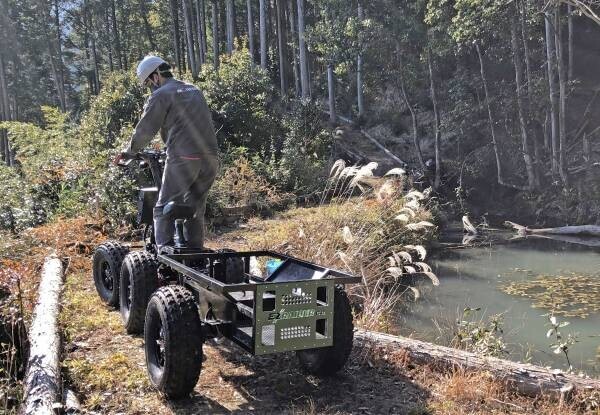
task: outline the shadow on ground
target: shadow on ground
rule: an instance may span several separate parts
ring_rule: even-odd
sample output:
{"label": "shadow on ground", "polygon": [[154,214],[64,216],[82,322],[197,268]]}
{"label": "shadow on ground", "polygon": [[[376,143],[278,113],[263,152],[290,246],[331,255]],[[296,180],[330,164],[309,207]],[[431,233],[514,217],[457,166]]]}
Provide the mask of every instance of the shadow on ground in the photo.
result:
{"label": "shadow on ground", "polygon": [[168,404],[172,411],[178,414],[219,413],[324,413],[404,414],[412,412],[419,413],[425,408],[429,393],[413,382],[408,374],[396,365],[382,365],[380,361],[375,365],[361,356],[366,356],[359,346],[356,347],[346,368],[336,376],[324,380],[302,374],[294,353],[253,358],[226,342],[218,346],[205,346],[205,360],[202,375],[192,398]]}

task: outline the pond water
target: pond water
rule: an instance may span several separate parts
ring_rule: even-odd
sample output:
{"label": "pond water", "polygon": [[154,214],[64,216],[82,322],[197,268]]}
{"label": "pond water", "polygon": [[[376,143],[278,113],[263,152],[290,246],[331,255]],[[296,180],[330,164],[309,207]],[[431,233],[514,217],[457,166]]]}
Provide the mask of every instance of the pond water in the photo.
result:
{"label": "pond water", "polygon": [[560,329],[563,335],[576,334],[578,342],[570,347],[569,356],[574,369],[598,377],[600,373],[600,248],[537,238],[516,240],[463,249],[444,249],[427,260],[440,280],[440,286],[432,287],[426,283],[419,284],[422,297],[417,302],[404,302],[395,322],[400,334],[445,345],[449,344],[456,330],[457,320],[463,320],[463,310],[467,307],[481,309],[468,319],[486,322],[491,315],[502,314],[503,339],[509,352],[508,358],[563,369],[568,368],[564,354],[555,354],[550,347],[554,340],[545,336],[549,329],[547,313],[554,309],[558,322],[569,321],[569,325]]}

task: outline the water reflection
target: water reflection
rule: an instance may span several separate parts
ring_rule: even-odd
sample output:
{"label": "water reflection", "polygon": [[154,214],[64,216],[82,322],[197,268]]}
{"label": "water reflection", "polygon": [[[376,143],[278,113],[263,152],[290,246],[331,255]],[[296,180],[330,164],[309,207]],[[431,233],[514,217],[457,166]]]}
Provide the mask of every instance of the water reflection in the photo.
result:
{"label": "water reflection", "polygon": [[[529,238],[518,240],[501,239],[495,242],[484,241],[486,245],[464,249],[443,250],[428,261],[441,282],[441,286],[432,288],[425,284],[421,288],[422,299],[415,303],[403,303],[397,315],[397,325],[399,333],[447,345],[453,337],[457,323],[465,307],[481,307],[481,319],[496,314],[503,314],[504,326],[504,338],[512,359],[522,361],[528,359],[533,363],[567,369],[565,356],[554,354],[549,346],[553,340],[546,338],[548,318],[544,315],[550,311],[553,301],[558,311],[564,311],[560,321],[568,320],[571,324],[563,329],[564,333],[578,333],[578,343],[572,346],[569,355],[574,368],[591,374],[600,375],[600,291],[600,248],[540,238]],[[463,234],[457,234],[445,240],[460,242]]]}

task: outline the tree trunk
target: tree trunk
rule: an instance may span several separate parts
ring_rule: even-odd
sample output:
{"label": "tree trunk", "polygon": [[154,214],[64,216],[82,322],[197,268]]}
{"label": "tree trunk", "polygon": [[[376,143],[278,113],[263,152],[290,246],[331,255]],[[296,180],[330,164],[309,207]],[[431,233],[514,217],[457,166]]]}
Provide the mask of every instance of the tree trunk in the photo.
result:
{"label": "tree trunk", "polygon": [[418,132],[418,122],[417,115],[415,109],[409,100],[404,81],[404,67],[403,62],[402,55],[399,43],[397,41],[396,46],[396,54],[398,58],[399,70],[399,79],[402,98],[409,111],[411,114],[412,125],[413,135],[413,143],[420,167],[424,170],[426,168],[421,150],[419,137]]}
{"label": "tree trunk", "polygon": [[[362,54],[359,53],[357,60],[357,93],[358,115],[361,119],[364,115],[364,110],[363,87],[363,82],[362,69],[363,63]],[[361,3],[359,0],[358,5],[358,17],[360,23],[363,19],[363,8]],[[420,149],[419,152],[420,155]]]}
{"label": "tree trunk", "polygon": [[61,391],[62,387],[60,358],[61,346],[61,333],[59,321],[60,305],[60,296],[63,283],[63,268],[60,259],[54,255],[46,258],[42,271],[41,281],[38,291],[38,300],[35,307],[31,326],[29,330],[30,352],[24,383],[24,400],[22,410],[22,414],[56,414],[56,405],[60,405],[62,401]]}
{"label": "tree trunk", "polygon": [[213,46],[213,66],[216,71],[219,67],[219,39],[218,35],[219,31],[218,20],[218,11],[217,0],[212,0],[212,24]]}
{"label": "tree trunk", "polygon": [[120,37],[116,15],[115,0],[111,0],[110,6],[111,8],[111,13],[112,27],[116,56],[117,63],[120,70],[124,67],[122,59],[121,46]]}
{"label": "tree trunk", "polygon": [[277,25],[278,50],[279,54],[279,62],[280,84],[281,96],[284,97],[287,95],[286,64],[286,56],[285,49],[286,45],[285,36],[285,21],[283,18],[283,8],[281,3],[286,0],[276,0],[276,11],[277,17],[276,21]]}
{"label": "tree trunk", "polygon": [[190,0],[182,0],[182,10],[184,18],[187,51],[188,61],[193,78],[196,79],[198,75],[198,69],[196,61],[196,55],[194,45],[194,32],[192,10],[191,4]]}
{"label": "tree trunk", "polygon": [[552,175],[558,174],[558,150],[559,146],[558,141],[558,133],[559,127],[558,122],[558,95],[556,89],[556,75],[555,71],[556,65],[556,58],[554,29],[551,11],[545,11],[545,18],[546,50],[548,79],[549,84],[550,104],[551,140],[552,161],[551,165]]}
{"label": "tree trunk", "polygon": [[146,0],[140,0],[139,6],[141,15],[144,25],[144,27],[148,41],[152,50],[156,50],[157,46],[154,40],[154,37],[152,33],[152,29],[149,22],[148,17],[148,12],[147,7]]}
{"label": "tree trunk", "polygon": [[226,22],[227,52],[230,56],[233,52],[234,47],[235,31],[235,19],[234,0],[226,0]]}
{"label": "tree trunk", "polygon": [[[183,72],[186,73],[187,71],[187,65],[189,64],[189,60],[187,60],[187,53],[186,31],[185,18],[182,12],[183,8],[178,8],[177,13],[179,21],[184,23],[180,25],[179,39],[180,37],[180,45],[181,67]],[[177,7],[179,4],[177,1]],[[180,0],[183,2],[184,0]]]}
{"label": "tree trunk", "polygon": [[567,134],[566,115],[567,73],[565,65],[563,39],[563,32],[560,20],[560,6],[555,7],[555,39],[558,67],[559,91],[559,173],[565,187],[569,186],[568,175],[568,169],[566,157],[566,138]]}
{"label": "tree trunk", "polygon": [[299,97],[301,94],[300,77],[298,65],[297,47],[296,30],[295,31],[296,23],[295,15],[294,13],[295,9],[294,0],[290,0],[290,3],[288,9],[288,16],[290,29],[291,41],[291,50],[293,58],[292,60],[295,91],[296,97]]}
{"label": "tree trunk", "polygon": [[265,0],[259,0],[259,28],[260,44],[260,48],[261,68],[265,70],[267,69],[267,32],[266,11],[266,7]]}
{"label": "tree trunk", "polygon": [[59,96],[61,108],[62,111],[66,113],[67,107],[65,89],[64,62],[63,63],[62,48],[61,31],[59,11],[58,4],[58,0],[55,0],[54,4],[56,36],[57,40],[57,50],[58,70],[57,74],[58,76]]}
{"label": "tree trunk", "polygon": [[574,58],[573,39],[574,41],[573,26],[573,9],[571,4],[568,4],[568,81],[573,80],[574,62],[573,63]]}
{"label": "tree trunk", "polygon": [[330,118],[330,124],[335,125],[337,121],[336,107],[335,102],[335,81],[333,65],[332,63],[328,63],[327,68],[328,93],[329,112]]}
{"label": "tree trunk", "polygon": [[131,38],[128,28],[129,28],[128,21],[128,14],[124,8],[124,0],[118,0],[117,6],[121,11],[121,20],[120,24],[121,30],[121,37],[120,35],[121,43],[121,53],[123,65],[123,69],[127,70],[129,66],[128,63],[128,51],[130,50],[128,46],[128,39],[132,39]]}
{"label": "tree trunk", "polygon": [[196,23],[198,46],[198,65],[199,69],[205,63],[206,51],[205,47],[206,43],[204,38],[205,36],[204,1],[202,0],[196,0]]}
{"label": "tree trunk", "polygon": [[[5,73],[5,69],[4,58],[2,51],[0,51],[0,89],[1,97],[0,95],[2,113],[0,113],[0,117],[2,117],[2,120],[9,121],[11,120],[9,97],[8,96],[8,88],[7,81]],[[1,138],[2,142],[2,158],[9,167],[10,165],[10,146],[6,130],[3,129]]]}
{"label": "tree trunk", "polygon": [[252,9],[252,0],[247,0],[247,12],[248,40],[249,52],[251,59],[252,64],[254,64],[255,54],[254,28],[254,23]]}
{"label": "tree trunk", "polygon": [[90,36],[91,54],[93,70],[93,76],[94,94],[98,95],[100,90],[99,73],[99,67],[98,56],[96,46],[96,31],[94,26],[93,13],[88,14],[89,21],[89,25],[91,32]]}
{"label": "tree trunk", "polygon": [[511,24],[511,44],[513,55],[513,62],[515,73],[515,78],[517,101],[517,105],[522,143],[522,149],[528,180],[528,190],[535,190],[535,173],[529,147],[529,137],[527,128],[523,98],[522,93],[523,88],[522,75],[522,64],[520,60],[517,33],[517,26],[516,17],[513,17]]}
{"label": "tree trunk", "polygon": [[183,71],[180,50],[180,40],[179,31],[180,33],[179,24],[179,17],[177,0],[170,0],[170,8],[172,20],[172,31],[174,47],[175,56],[176,64],[180,75]]}
{"label": "tree trunk", "polygon": [[310,98],[308,66],[307,58],[306,41],[305,42],[304,0],[297,0],[298,16],[298,27],[299,49],[300,62],[301,94],[302,98],[306,99]]}
{"label": "tree trunk", "polygon": [[[374,332],[360,330],[355,333],[356,339],[366,345],[386,348],[382,355],[392,354],[391,360],[407,358],[418,364],[433,366],[441,370],[452,370],[457,368],[487,372],[510,388],[526,396],[552,395],[559,398],[573,389],[577,392],[594,391],[600,389],[600,379],[589,379],[574,375],[563,373],[557,373],[553,370],[529,364],[519,363],[492,357],[487,357],[461,350],[437,345],[413,339]],[[398,352],[398,356],[392,355]]]}
{"label": "tree trunk", "polygon": [[110,72],[114,72],[113,49],[112,40],[110,35],[111,31],[110,18],[110,12],[108,8],[105,11],[105,28],[107,39],[107,49],[109,64],[109,68]]}
{"label": "tree trunk", "polygon": [[436,90],[434,78],[432,58],[430,49],[428,47],[427,52],[428,69],[429,71],[431,99],[433,106],[435,124],[434,129],[435,127],[435,176],[433,188],[437,190],[441,183],[441,159],[440,138],[441,134],[440,127],[440,116]]}
{"label": "tree trunk", "polygon": [[521,13],[520,18],[521,22],[521,29],[523,41],[523,48],[525,60],[526,77],[527,87],[527,95],[529,100],[531,101],[532,94],[531,92],[533,87],[532,76],[531,62],[529,45],[528,38],[528,33],[526,20],[527,14],[527,0],[521,0]]}
{"label": "tree trunk", "polygon": [[520,190],[529,190],[527,187],[510,184],[505,182],[503,176],[501,160],[499,148],[495,132],[495,126],[489,93],[486,74],[479,43],[475,43],[480,66],[480,71],[485,97],[491,136],[497,167],[497,180],[500,185]]}
{"label": "tree trunk", "polygon": [[568,235],[589,236],[600,237],[600,226],[594,225],[568,226],[549,228],[545,228],[531,229],[526,226],[520,225],[510,221],[505,221],[504,224],[516,230],[521,234],[531,234]]}

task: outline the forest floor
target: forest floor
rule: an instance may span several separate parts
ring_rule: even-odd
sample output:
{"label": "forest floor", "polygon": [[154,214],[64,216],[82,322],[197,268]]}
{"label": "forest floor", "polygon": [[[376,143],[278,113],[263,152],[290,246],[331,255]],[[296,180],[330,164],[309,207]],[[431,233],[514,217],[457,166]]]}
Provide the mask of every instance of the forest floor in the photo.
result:
{"label": "forest floor", "polygon": [[[61,319],[65,337],[63,364],[66,385],[76,392],[86,413],[111,414],[192,414],[241,413],[340,414],[520,414],[524,413],[547,414],[584,413],[576,405],[570,406],[545,399],[529,399],[512,394],[484,373],[444,372],[428,367],[413,365],[401,350],[390,350],[357,342],[347,365],[337,376],[324,380],[302,374],[293,353],[255,358],[241,351],[227,341],[208,341],[204,347],[205,359],[200,379],[191,398],[175,402],[167,402],[151,387],[146,372],[142,338],[126,334],[117,311],[106,307],[97,296],[91,274],[91,255],[94,246],[104,238],[100,228],[81,219],[56,222],[34,230],[33,237],[37,244],[34,257],[39,259],[49,246],[55,249],[68,261]],[[209,246],[244,247],[244,232],[252,232],[251,225],[246,229],[210,236]]]}

